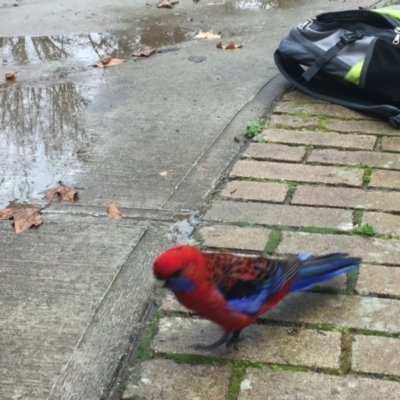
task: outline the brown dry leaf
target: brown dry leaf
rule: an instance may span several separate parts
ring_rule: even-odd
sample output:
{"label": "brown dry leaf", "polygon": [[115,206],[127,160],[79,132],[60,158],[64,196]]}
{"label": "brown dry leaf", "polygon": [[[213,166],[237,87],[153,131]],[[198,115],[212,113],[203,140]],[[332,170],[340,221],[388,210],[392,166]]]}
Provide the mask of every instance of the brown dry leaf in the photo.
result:
{"label": "brown dry leaf", "polygon": [[216,46],[217,48],[222,49],[231,49],[242,48],[242,45],[240,44],[236,44],[232,41],[225,45],[223,45],[220,41]]}
{"label": "brown dry leaf", "polygon": [[221,34],[216,34],[212,32],[199,31],[196,35],[195,38],[200,39],[204,39],[204,38],[208,39],[212,39],[221,38]]}
{"label": "brown dry leaf", "polygon": [[159,175],[164,177],[168,175],[168,171],[166,170],[162,171],[159,173]]}
{"label": "brown dry leaf", "polygon": [[125,59],[110,58],[107,62],[107,58],[104,58],[104,61],[106,61],[106,63],[102,62],[103,58],[93,65],[94,67],[103,68],[109,67],[113,66],[118,65],[125,62]]}
{"label": "brown dry leaf", "polygon": [[112,57],[109,55],[103,55],[100,60],[102,64],[106,65],[107,64],[111,61]]}
{"label": "brown dry leaf", "polygon": [[136,57],[148,57],[156,52],[156,48],[153,48],[146,46],[140,50],[136,52],[133,53],[133,56]]}
{"label": "brown dry leaf", "polygon": [[77,194],[77,191],[65,185],[61,185],[59,186],[54,188],[50,188],[45,191],[45,194],[48,199],[51,200],[56,197],[59,201],[63,201],[74,202]]}
{"label": "brown dry leaf", "polygon": [[160,0],[157,6],[159,8],[172,8],[173,5],[172,4],[169,0]]}
{"label": "brown dry leaf", "polygon": [[17,235],[33,226],[38,226],[43,222],[39,212],[41,208],[32,206],[30,207],[16,208],[6,208],[0,210],[0,219],[14,219],[14,228]]}
{"label": "brown dry leaf", "polygon": [[16,78],[16,73],[13,71],[9,71],[5,73],[5,77],[7,80],[11,80]]}
{"label": "brown dry leaf", "polygon": [[107,213],[110,218],[119,219],[123,218],[122,217],[121,213],[115,204],[116,203],[110,202],[108,206]]}

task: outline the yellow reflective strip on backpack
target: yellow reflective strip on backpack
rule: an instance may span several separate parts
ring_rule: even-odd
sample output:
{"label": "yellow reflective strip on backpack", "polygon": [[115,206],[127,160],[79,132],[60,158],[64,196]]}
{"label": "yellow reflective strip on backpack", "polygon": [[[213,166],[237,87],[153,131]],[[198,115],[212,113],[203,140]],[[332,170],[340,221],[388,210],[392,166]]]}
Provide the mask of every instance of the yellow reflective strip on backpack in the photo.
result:
{"label": "yellow reflective strip on backpack", "polygon": [[400,20],[400,10],[388,9],[379,9],[375,10],[371,10],[385,15],[387,15],[396,19]]}
{"label": "yellow reflective strip on backpack", "polygon": [[353,83],[358,85],[364,61],[360,61],[351,68],[346,74],[344,78],[345,80]]}

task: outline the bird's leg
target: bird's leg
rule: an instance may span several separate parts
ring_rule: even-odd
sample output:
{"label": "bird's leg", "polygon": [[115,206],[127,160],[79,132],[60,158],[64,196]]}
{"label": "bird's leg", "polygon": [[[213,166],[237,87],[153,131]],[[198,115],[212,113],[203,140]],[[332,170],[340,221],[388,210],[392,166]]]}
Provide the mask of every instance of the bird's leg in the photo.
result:
{"label": "bird's leg", "polygon": [[231,337],[226,343],[226,347],[231,348],[229,347],[233,347],[235,350],[239,350],[237,346],[237,342],[240,340],[239,337],[242,330],[240,329],[241,330],[234,331]]}
{"label": "bird's leg", "polygon": [[209,345],[203,345],[197,344],[199,345],[194,345],[194,348],[200,350],[207,350],[205,351],[213,350],[218,347],[222,344],[228,342],[229,340],[230,334],[231,333],[227,332],[219,339],[215,342]]}

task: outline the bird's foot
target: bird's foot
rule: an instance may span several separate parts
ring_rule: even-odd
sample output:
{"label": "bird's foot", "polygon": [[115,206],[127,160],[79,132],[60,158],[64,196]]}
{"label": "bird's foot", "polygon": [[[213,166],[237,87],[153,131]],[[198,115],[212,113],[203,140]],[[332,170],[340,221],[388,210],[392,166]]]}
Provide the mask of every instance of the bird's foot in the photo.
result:
{"label": "bird's foot", "polygon": [[203,345],[199,344],[192,346],[196,349],[199,350],[203,350],[208,351],[213,350],[221,345],[221,344],[226,343],[230,340],[229,339],[230,333],[225,333],[222,337],[215,342],[209,345]]}
{"label": "bird's foot", "polygon": [[240,340],[239,335],[240,337],[241,330],[237,330],[239,331],[234,331],[232,335],[228,341],[226,343],[226,347],[231,348],[229,347],[233,347],[235,350],[239,351],[238,345],[237,344]]}
{"label": "bird's foot", "polygon": [[216,348],[225,343],[228,348],[232,347],[236,350],[239,350],[237,346],[237,342],[240,340],[239,337],[241,330],[240,330],[233,332],[232,337],[230,333],[226,333],[219,339],[215,342],[209,345],[202,345],[198,344],[193,346],[195,349],[208,351],[216,349]]}

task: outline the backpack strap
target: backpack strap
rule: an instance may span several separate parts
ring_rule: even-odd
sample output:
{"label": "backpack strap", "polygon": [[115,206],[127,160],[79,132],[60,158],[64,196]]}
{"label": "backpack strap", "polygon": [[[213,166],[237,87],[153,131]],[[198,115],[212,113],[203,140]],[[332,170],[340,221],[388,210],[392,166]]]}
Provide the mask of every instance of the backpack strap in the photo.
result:
{"label": "backpack strap", "polygon": [[357,31],[348,33],[341,36],[339,41],[327,51],[319,56],[313,64],[309,67],[307,71],[303,73],[302,77],[308,81],[317,73],[338,53],[347,45],[363,38],[364,35]]}
{"label": "backpack strap", "polygon": [[[274,52],[274,59],[277,66],[282,75],[291,83],[302,91],[312,96],[322,100],[340,105],[362,112],[376,115],[386,117],[394,128],[400,128],[400,109],[388,103],[387,99],[380,99],[374,94],[369,94],[363,89],[352,83],[336,80],[320,71],[312,80],[307,80],[303,78],[304,70],[296,60],[282,54],[279,49]],[[325,75],[328,79],[323,79]]]}

